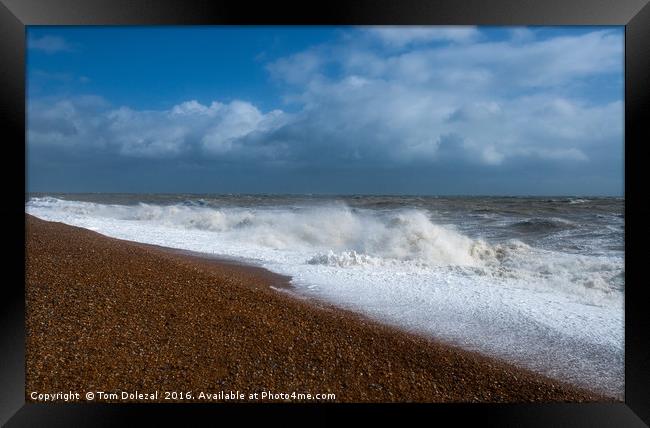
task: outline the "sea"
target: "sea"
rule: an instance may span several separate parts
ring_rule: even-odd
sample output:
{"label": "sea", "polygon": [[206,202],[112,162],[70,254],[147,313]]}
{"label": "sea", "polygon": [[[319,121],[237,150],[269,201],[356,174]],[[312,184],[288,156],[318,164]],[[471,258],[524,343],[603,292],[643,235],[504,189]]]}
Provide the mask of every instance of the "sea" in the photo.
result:
{"label": "sea", "polygon": [[300,297],[324,301],[408,331],[511,362],[542,374],[622,399],[624,391],[624,293],[625,289],[624,198],[606,197],[462,197],[350,195],[338,196],[298,195],[94,194],[33,194],[26,195],[26,212],[44,220],[60,222],[89,229],[111,237],[191,251],[251,264],[291,277],[291,292]]}

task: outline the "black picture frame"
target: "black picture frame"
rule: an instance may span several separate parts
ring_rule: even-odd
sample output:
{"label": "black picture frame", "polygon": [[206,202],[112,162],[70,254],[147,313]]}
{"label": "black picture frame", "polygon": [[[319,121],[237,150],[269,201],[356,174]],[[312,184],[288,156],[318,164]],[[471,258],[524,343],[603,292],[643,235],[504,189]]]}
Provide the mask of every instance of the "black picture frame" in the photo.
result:
{"label": "black picture frame", "polygon": [[[308,413],[322,423],[355,410],[384,418],[405,410],[412,414],[427,412],[426,418],[445,418],[459,424],[470,422],[500,426],[608,426],[625,427],[644,426],[650,423],[650,320],[643,265],[648,235],[648,213],[644,185],[646,174],[644,147],[648,142],[646,130],[650,121],[650,8],[646,0],[356,0],[298,4],[273,2],[254,4],[246,1],[158,0],[0,0],[0,117],[4,138],[4,164],[1,170],[4,200],[0,207],[0,214],[6,237],[5,244],[1,334],[0,422],[9,426],[100,426],[129,422],[145,416],[147,422],[185,420],[189,414],[210,417],[262,415],[289,407],[292,415]],[[476,25],[625,25],[625,284],[625,403],[559,404],[482,404],[370,406],[328,405],[188,405],[33,404],[25,402],[25,295],[24,291],[26,166],[25,155],[25,27],[32,25],[137,25],[277,24],[415,24]]]}

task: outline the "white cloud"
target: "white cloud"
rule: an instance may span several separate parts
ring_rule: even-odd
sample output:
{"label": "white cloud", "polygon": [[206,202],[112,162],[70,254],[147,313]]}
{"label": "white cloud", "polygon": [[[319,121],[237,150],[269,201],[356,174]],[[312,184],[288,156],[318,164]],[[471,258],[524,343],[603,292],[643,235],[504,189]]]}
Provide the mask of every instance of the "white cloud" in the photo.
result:
{"label": "white cloud", "polygon": [[390,47],[399,48],[403,48],[407,46],[440,41],[449,41],[463,43],[473,41],[479,37],[480,33],[476,27],[470,26],[378,26],[365,29],[371,37],[376,38],[384,44]]}
{"label": "white cloud", "polygon": [[348,53],[345,65],[350,72],[367,74],[404,81],[427,81],[438,84],[441,80],[451,84],[489,85],[487,89],[500,92],[504,89],[515,89],[519,87],[551,87],[568,83],[580,78],[612,72],[622,72],[623,58],[623,39],[620,34],[607,31],[594,31],[583,35],[558,37],[524,43],[509,41],[474,43],[462,45],[447,45],[435,48],[426,47],[388,56],[381,52],[355,51]]}
{"label": "white cloud", "polygon": [[251,104],[243,101],[235,101],[225,104],[214,101],[209,105],[203,105],[193,100],[176,105],[167,110],[136,110],[126,107],[112,108],[100,100],[86,97],[54,102],[30,102],[28,116],[28,144],[62,146],[82,151],[98,149],[113,150],[125,156],[157,158],[183,155],[199,151],[205,155],[236,156],[270,156],[269,150],[247,145],[244,139],[259,132],[268,132],[283,122],[285,114],[277,109],[265,114]]}
{"label": "white cloud", "polygon": [[[607,75],[622,75],[623,41],[619,32],[595,31],[579,35],[539,39],[519,31],[511,40],[436,46],[423,46],[404,52],[377,50],[363,44],[320,47],[280,60],[283,65],[291,64],[292,76],[286,82],[295,86],[290,100],[306,107],[281,134],[303,158],[311,152],[333,160],[378,159],[394,162],[461,160],[467,162],[495,165],[522,158],[576,161],[589,161],[591,147],[606,145],[623,146],[623,102],[588,102],[571,95],[571,90],[583,86],[585,78]],[[325,67],[336,67],[338,78],[327,77]],[[415,34],[407,31],[402,37],[406,40]],[[449,142],[449,135],[455,136],[453,144]],[[392,27],[390,34],[400,31]],[[307,65],[301,63],[309,57]]]}
{"label": "white cloud", "polygon": [[[429,92],[418,86],[409,86],[382,80],[364,80],[362,86],[350,78],[313,87],[303,95],[305,102],[312,107],[298,116],[282,130],[282,138],[290,140],[295,153],[307,158],[310,152],[324,161],[326,157],[338,161],[361,159],[370,161],[383,160],[387,162],[438,161],[454,160],[489,165],[498,165],[511,159],[530,158],[553,160],[588,160],[589,146],[611,142],[622,143],[622,102],[615,102],[596,107],[557,96],[530,96],[513,99],[470,99],[462,89],[456,93],[438,90]],[[441,150],[441,140],[450,135],[457,136],[454,145]]]}
{"label": "white cloud", "polygon": [[63,38],[59,36],[43,35],[45,36],[39,37],[30,38],[27,43],[28,49],[38,50],[50,54],[61,52],[70,52],[74,51],[74,47]]}
{"label": "white cloud", "polygon": [[327,63],[326,52],[323,52],[318,49],[314,49],[303,52],[287,57],[278,59],[266,67],[273,77],[287,82],[291,84],[301,84],[306,83],[306,79],[313,79],[316,72]]}
{"label": "white cloud", "polygon": [[[218,155],[230,152],[236,150],[241,152],[244,148],[245,138],[257,133],[266,133],[275,129],[282,123],[284,113],[278,110],[264,114],[252,104],[240,101],[233,101],[222,113],[219,118],[207,131],[201,140],[203,147],[207,152]],[[255,147],[254,150],[260,147]]]}

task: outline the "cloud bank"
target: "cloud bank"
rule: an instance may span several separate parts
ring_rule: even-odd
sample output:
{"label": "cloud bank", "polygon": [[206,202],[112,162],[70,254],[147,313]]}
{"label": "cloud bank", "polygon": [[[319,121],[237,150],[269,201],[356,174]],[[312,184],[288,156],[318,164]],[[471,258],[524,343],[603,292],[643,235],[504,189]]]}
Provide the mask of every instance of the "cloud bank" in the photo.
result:
{"label": "cloud bank", "polygon": [[[600,31],[538,39],[534,31],[516,28],[503,40],[487,40],[476,27],[379,27],[350,30],[340,39],[280,58],[265,64],[272,82],[284,89],[283,104],[267,112],[247,100],[216,100],[206,105],[191,99],[162,110],[139,110],[124,106],[114,106],[99,96],[30,99],[28,106],[28,145],[81,153],[108,153],[131,158],[157,159],[194,158],[252,162],[273,165],[327,166],[460,164],[492,168],[519,162],[571,163],[586,164],[622,151],[623,139],[623,109],[622,96],[610,98],[594,96],[597,86],[614,78],[622,79],[623,43],[621,32]],[[45,37],[30,41],[30,47],[50,52],[65,50],[65,41]]]}

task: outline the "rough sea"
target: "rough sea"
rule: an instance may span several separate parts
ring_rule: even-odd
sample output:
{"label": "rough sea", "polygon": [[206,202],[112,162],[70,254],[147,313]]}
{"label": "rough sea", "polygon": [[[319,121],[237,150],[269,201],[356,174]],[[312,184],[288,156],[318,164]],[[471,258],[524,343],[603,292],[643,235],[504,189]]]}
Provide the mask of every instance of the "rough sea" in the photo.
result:
{"label": "rough sea", "polygon": [[623,198],[548,197],[287,196],[275,195],[109,194],[29,194],[25,211],[42,219],[83,227],[112,237],[204,253],[258,265],[292,278],[293,292],[307,298],[320,299],[401,328],[507,360],[549,376],[624,398],[624,202]]}

